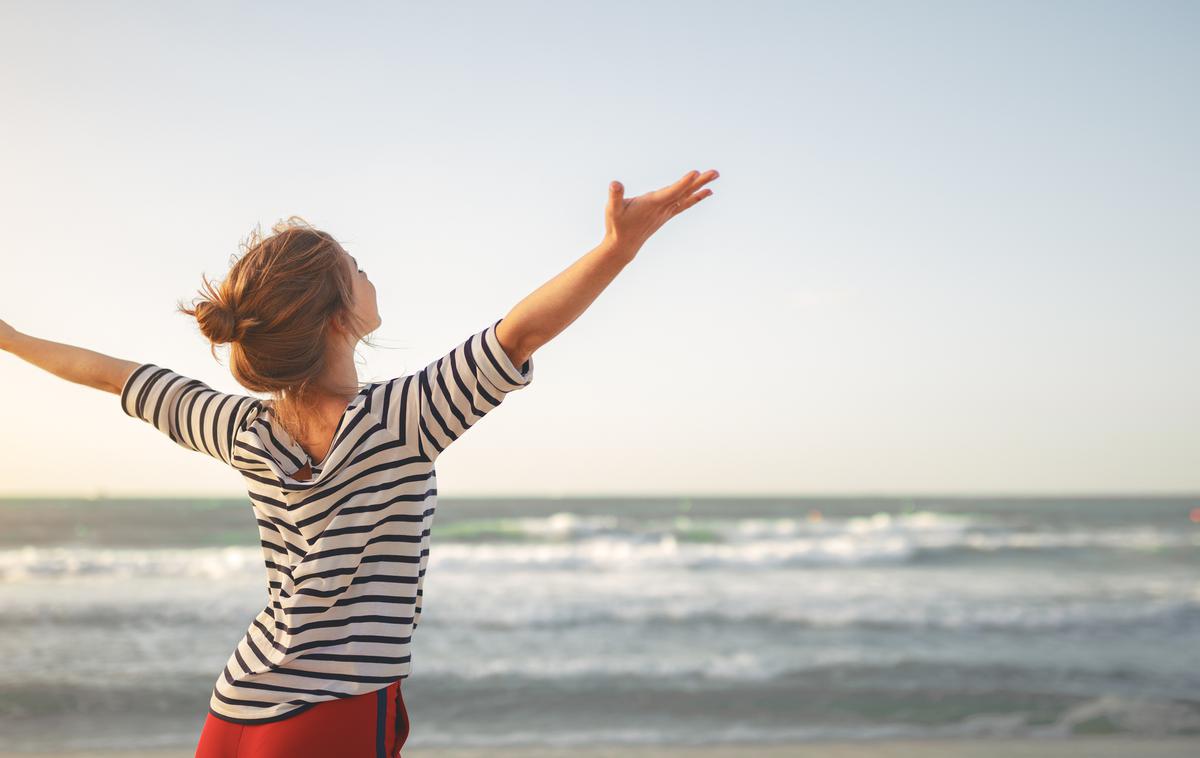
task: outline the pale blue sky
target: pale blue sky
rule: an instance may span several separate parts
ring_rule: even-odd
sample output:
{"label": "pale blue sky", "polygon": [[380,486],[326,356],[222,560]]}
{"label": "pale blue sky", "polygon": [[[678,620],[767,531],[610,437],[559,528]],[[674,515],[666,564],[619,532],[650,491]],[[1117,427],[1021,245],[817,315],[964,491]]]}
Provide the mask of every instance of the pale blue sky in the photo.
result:
{"label": "pale blue sky", "polygon": [[[360,377],[371,380],[413,372],[491,322],[599,242],[607,182],[619,178],[632,196],[671,182],[690,169],[719,169],[714,195],[664,228],[583,316],[535,354],[535,378],[438,461],[443,495],[1193,492],[1200,488],[1200,117],[1200,4],[1187,2],[805,3],[606,2],[600,3],[5,3],[0,6],[0,149],[7,277],[0,280],[0,316],[24,332],[174,369],[225,391],[242,391],[175,303],[223,273],[249,230],[295,213],[334,233],[365,266],[379,290],[384,350],[361,349]],[[1,356],[0,494],[243,494],[240,476],[121,413],[117,397],[55,378],[12,356]]]}

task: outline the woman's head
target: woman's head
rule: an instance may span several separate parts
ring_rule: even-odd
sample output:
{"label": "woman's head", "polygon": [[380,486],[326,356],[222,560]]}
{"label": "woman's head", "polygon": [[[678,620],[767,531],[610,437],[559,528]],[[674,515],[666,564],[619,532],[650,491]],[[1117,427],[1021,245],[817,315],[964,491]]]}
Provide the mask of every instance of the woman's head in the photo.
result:
{"label": "woman's head", "polygon": [[358,263],[332,235],[312,227],[296,215],[271,227],[273,234],[264,238],[256,229],[242,245],[243,255],[236,257],[225,279],[216,287],[205,278],[203,289],[190,308],[180,303],[177,310],[194,317],[213,346],[230,343],[230,369],[236,380],[249,390],[275,394],[275,409],[295,412],[323,397],[347,398],[357,392],[360,386],[337,386],[328,380],[330,364],[352,350],[359,340],[381,325],[374,286]]}

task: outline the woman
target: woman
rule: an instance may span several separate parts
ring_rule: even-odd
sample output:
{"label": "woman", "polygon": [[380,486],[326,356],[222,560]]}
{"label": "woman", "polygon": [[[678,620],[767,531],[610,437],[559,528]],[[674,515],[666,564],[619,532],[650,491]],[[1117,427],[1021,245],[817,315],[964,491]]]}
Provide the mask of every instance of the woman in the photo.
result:
{"label": "woman", "polygon": [[230,343],[230,368],[238,383],[271,399],[221,392],[157,364],[126,361],[25,335],[0,320],[0,347],[62,378],[118,394],[125,413],[152,425],[182,447],[212,456],[242,473],[255,514],[267,572],[269,602],[253,620],[213,686],[196,758],[339,756],[369,758],[398,756],[410,730],[400,684],[411,672],[410,644],[421,615],[423,582],[436,503],[435,462],[440,453],[510,393],[531,383],[534,352],[577,318],[665,222],[713,192],[700,189],[719,174],[692,171],[670,186],[626,201],[620,182],[611,183],[602,243],[493,323],[417,373],[365,385],[358,383],[352,352],[359,341],[380,325],[375,287],[356,261],[332,236],[293,217],[262,240],[255,234],[218,289],[205,282],[206,296],[180,311],[195,317],[211,345]]}

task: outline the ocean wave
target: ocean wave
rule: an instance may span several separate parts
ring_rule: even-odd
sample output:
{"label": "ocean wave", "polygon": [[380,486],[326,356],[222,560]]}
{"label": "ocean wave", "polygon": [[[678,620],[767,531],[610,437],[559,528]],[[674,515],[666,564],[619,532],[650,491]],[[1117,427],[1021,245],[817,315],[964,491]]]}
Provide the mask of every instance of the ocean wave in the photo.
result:
{"label": "ocean wave", "polygon": [[[1119,551],[1137,557],[1174,554],[1186,561],[1200,545],[1200,529],[1168,530],[1149,526],[1099,529],[1068,528],[1056,530],[995,522],[979,517],[917,512],[844,518],[694,519],[684,516],[662,521],[631,521],[612,516],[586,516],[562,512],[543,518],[492,519],[449,521],[434,526],[430,563],[479,570],[527,567],[598,570],[619,566],[624,568],[749,569],[863,566],[972,560],[1086,551]],[[220,579],[262,570],[263,556],[260,546],[185,548],[102,548],[59,545],[0,550],[0,581],[12,582],[38,578],[97,575],[134,576],[153,574]]]}
{"label": "ocean wave", "polygon": [[148,577],[180,577],[224,580],[236,575],[265,577],[264,557],[261,547],[183,548],[107,548],[59,546],[45,547],[26,546],[18,549],[0,550],[0,582],[12,583],[43,579],[93,577],[140,579]]}
{"label": "ocean wave", "polygon": [[757,634],[794,634],[809,630],[831,630],[854,629],[914,633],[941,632],[1075,632],[1083,636],[1118,636],[1137,629],[1152,627],[1159,633],[1188,632],[1200,628],[1200,601],[1179,600],[1152,602],[1127,601],[1114,603],[1078,601],[1048,607],[1034,603],[994,605],[865,602],[848,599],[838,607],[780,608],[768,611],[748,612],[739,607],[716,607],[701,600],[691,604],[676,602],[673,608],[632,605],[586,608],[544,606],[534,613],[506,616],[489,613],[474,615],[447,609],[441,614],[456,625],[491,631],[521,632],[538,629],[562,629],[637,625],[664,633],[704,631],[715,635],[736,634],[738,630],[753,630]]}

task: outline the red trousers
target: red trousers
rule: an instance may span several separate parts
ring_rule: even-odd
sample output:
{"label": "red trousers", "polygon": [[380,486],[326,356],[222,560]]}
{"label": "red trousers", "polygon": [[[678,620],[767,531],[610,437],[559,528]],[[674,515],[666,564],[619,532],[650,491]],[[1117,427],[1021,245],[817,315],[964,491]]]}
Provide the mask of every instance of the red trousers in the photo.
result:
{"label": "red trousers", "polygon": [[409,735],[409,721],[401,690],[401,679],[379,690],[346,698],[322,701],[293,716],[277,721],[249,725],[230,722],[208,713],[194,758],[371,758],[400,758],[400,749]]}

